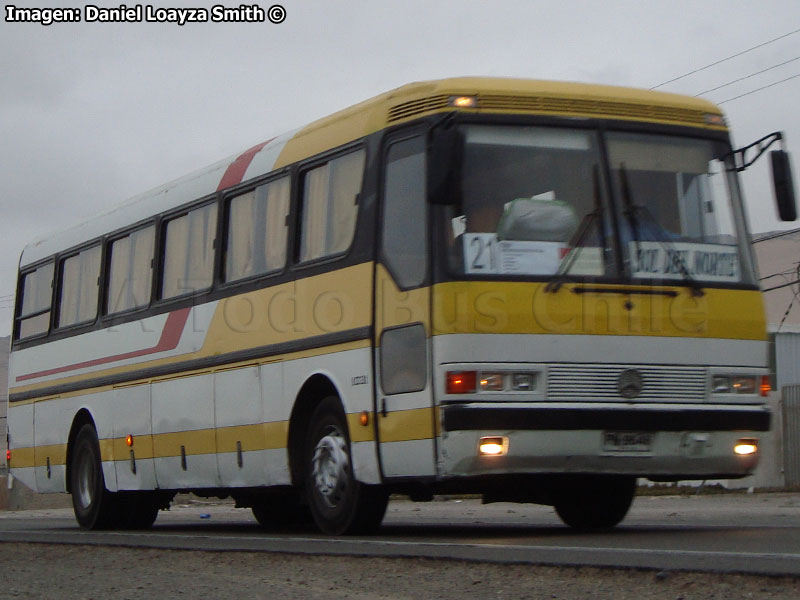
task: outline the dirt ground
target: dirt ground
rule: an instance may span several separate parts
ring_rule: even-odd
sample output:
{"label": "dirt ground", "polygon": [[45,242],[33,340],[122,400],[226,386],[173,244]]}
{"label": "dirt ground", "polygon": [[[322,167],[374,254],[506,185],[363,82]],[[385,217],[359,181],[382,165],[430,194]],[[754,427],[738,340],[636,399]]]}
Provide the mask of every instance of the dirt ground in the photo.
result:
{"label": "dirt ground", "polygon": [[800,579],[613,569],[519,566],[416,559],[319,557],[233,552],[208,552],[0,543],[0,598],[94,599],[193,598],[223,599],[264,598],[279,600],[338,598],[399,600],[404,599],[612,599],[727,600],[751,598],[797,600],[800,596]]}

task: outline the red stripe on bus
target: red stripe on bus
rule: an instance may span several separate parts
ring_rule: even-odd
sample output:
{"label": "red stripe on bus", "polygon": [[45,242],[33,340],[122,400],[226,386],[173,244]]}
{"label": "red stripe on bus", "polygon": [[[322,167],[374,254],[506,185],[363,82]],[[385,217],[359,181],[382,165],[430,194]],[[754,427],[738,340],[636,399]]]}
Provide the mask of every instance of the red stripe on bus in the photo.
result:
{"label": "red stripe on bus", "polygon": [[19,376],[15,379],[18,382],[27,380],[110,363],[148,355],[174,349],[178,344],[189,315],[191,308],[187,307],[170,313],[165,323],[158,343],[152,347],[74,364]]}
{"label": "red stripe on bus", "polygon": [[218,186],[217,192],[240,183],[246,171],[256,154],[275,138],[273,138],[248,150],[235,159],[228,167]]}

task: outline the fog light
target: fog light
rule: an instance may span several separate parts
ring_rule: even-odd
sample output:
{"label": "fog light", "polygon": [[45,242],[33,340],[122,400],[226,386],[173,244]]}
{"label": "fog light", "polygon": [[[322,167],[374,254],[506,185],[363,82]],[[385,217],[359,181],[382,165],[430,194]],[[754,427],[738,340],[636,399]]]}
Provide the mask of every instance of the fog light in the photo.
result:
{"label": "fog light", "polygon": [[479,454],[485,456],[499,456],[507,454],[508,446],[508,438],[504,437],[484,437],[480,439],[479,446]]}
{"label": "fog light", "polygon": [[750,456],[756,454],[758,450],[758,444],[757,440],[753,439],[743,439],[738,441],[734,447],[734,453],[740,456]]}

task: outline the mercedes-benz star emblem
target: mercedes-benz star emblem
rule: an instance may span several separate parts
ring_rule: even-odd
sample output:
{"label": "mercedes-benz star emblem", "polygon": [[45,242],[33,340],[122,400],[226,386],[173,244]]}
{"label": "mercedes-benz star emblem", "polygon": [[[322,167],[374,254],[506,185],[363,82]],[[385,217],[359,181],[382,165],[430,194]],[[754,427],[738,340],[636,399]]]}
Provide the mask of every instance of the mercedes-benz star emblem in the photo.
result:
{"label": "mercedes-benz star emblem", "polygon": [[625,369],[619,376],[617,380],[617,388],[621,396],[627,399],[632,399],[638,397],[641,393],[643,386],[643,378],[641,372],[635,369]]}

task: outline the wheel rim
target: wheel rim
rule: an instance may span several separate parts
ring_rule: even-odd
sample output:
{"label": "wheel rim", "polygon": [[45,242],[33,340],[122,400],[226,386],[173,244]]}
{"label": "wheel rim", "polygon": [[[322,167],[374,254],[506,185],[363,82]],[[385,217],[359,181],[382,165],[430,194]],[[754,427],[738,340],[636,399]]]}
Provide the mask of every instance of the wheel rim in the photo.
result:
{"label": "wheel rim", "polygon": [[87,447],[82,447],[78,457],[77,480],[77,495],[80,505],[84,509],[88,509],[94,501],[96,485],[96,473],[94,467],[91,453]]}
{"label": "wheel rim", "polygon": [[318,441],[315,447],[312,460],[312,477],[317,494],[328,508],[336,508],[346,495],[350,484],[349,479],[349,459],[346,440],[338,429],[332,428]]}

